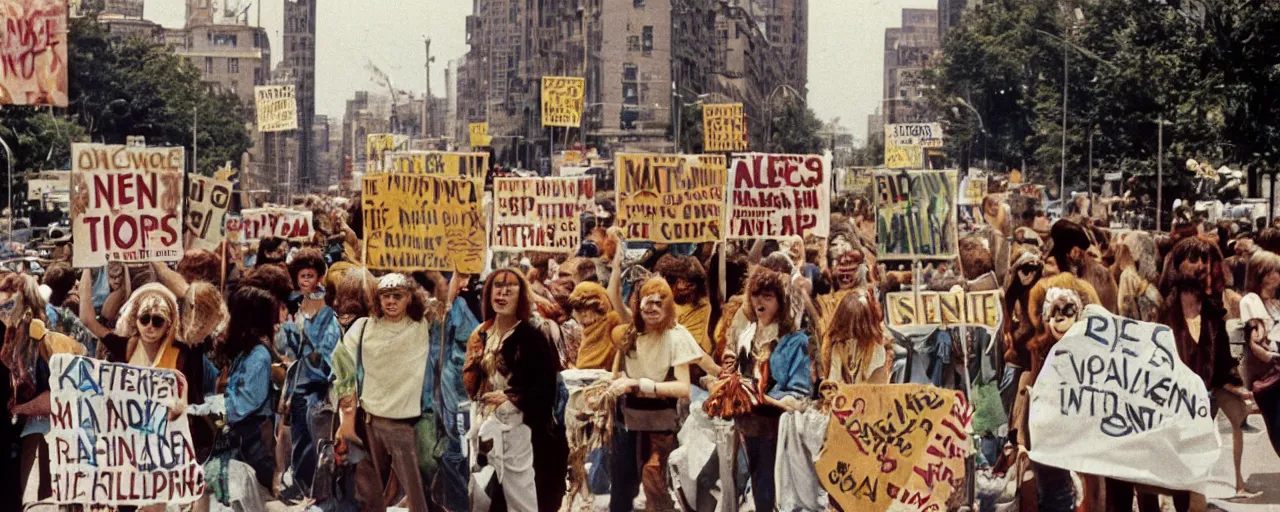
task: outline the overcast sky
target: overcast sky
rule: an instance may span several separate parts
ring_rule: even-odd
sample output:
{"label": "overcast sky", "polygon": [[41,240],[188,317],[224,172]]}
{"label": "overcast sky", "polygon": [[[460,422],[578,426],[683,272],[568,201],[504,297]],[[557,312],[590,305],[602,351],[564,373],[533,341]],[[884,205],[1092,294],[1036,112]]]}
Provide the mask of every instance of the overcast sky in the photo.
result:
{"label": "overcast sky", "polygon": [[[432,91],[438,96],[443,96],[445,64],[465,54],[465,18],[472,10],[470,0],[361,0],[357,3],[320,0],[317,21],[317,112],[340,120],[347,100],[359,89],[386,93],[373,82],[365,64],[370,61],[390,75],[399,89],[414,90],[419,96],[425,88],[424,37],[431,37],[435,62],[432,66]],[[809,0],[809,104],[825,122],[837,117],[860,141],[865,138],[867,116],[875,111],[882,97],[884,28],[900,26],[901,9],[913,7],[936,8],[937,0]],[[283,55],[282,24],[283,0],[269,0],[261,5],[261,24],[268,29],[274,61],[279,62]],[[184,0],[147,0],[145,17],[167,27],[182,27],[186,5]],[[251,23],[258,23],[259,5],[249,7]]]}

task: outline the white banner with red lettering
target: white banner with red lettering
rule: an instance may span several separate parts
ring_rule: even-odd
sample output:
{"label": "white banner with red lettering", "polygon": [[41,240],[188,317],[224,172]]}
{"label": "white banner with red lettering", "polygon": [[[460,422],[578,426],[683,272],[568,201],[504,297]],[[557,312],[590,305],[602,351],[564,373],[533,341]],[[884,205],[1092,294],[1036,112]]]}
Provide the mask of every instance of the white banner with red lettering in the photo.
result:
{"label": "white banner with red lettering", "polygon": [[275,237],[298,242],[307,241],[312,238],[312,223],[313,213],[308,210],[298,210],[276,207],[246,209],[241,211],[240,217],[227,217],[227,232],[240,232],[240,241],[255,243],[266,237]]}
{"label": "white banner with red lettering", "polygon": [[751,153],[733,155],[729,169],[728,187],[729,195],[729,224],[728,239],[779,239],[811,235],[828,237],[830,218],[830,183],[832,160],[830,156]]}
{"label": "white banner with red lettering", "polygon": [[180,260],[183,254],[182,232],[183,226],[182,198],[184,193],[183,181],[185,161],[183,147],[132,147],[123,145],[81,144],[72,144],[72,227],[74,246],[73,265],[78,268],[101,267],[111,261],[134,262],[157,261],[168,262]]}

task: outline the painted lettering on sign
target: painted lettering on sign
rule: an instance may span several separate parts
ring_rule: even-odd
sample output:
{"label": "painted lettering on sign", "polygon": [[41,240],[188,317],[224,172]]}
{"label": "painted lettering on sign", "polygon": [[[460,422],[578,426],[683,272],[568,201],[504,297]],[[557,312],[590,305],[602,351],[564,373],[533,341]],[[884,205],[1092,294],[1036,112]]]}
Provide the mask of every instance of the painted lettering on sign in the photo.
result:
{"label": "painted lettering on sign", "polygon": [[715,155],[619,154],[616,159],[618,210],[618,222],[628,240],[670,243],[718,241],[723,239],[724,195],[727,174],[724,157]]}
{"label": "painted lettering on sign", "polygon": [[183,251],[181,236],[183,222],[182,208],[184,148],[139,148],[120,145],[72,144],[72,211],[74,243],[75,247],[73,261],[78,268],[104,266],[109,261],[178,261]]}
{"label": "painted lettering on sign", "polygon": [[729,228],[729,237],[736,239],[768,238],[775,239],[812,235],[826,238],[829,232],[831,163],[829,158],[816,155],[793,155],[751,153],[734,155],[731,163]]}
{"label": "painted lettering on sign", "polygon": [[364,229],[367,237],[368,252],[367,263],[373,269],[404,271],[427,270],[456,271],[477,275],[483,270],[486,248],[486,224],[482,206],[483,184],[481,180],[430,175],[387,173],[363,178]]}

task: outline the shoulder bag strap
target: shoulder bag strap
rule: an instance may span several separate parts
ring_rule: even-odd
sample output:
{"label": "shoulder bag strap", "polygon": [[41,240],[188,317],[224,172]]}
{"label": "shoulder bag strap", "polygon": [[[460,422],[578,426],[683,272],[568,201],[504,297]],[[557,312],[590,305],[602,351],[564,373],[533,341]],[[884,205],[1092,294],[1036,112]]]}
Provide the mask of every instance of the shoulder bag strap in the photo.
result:
{"label": "shoulder bag strap", "polygon": [[362,325],[358,339],[358,343],[356,367],[357,389],[357,405],[362,396],[363,386],[363,342],[365,333],[367,330],[367,325],[371,320],[367,317]]}

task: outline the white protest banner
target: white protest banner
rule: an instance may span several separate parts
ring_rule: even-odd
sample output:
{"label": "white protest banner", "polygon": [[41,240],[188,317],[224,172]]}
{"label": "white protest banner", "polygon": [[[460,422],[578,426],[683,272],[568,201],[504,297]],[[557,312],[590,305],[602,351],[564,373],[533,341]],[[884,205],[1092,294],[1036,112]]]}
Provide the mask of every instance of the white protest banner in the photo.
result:
{"label": "white protest banner", "polygon": [[184,164],[184,148],[139,148],[120,145],[82,144],[72,144],[72,228],[74,243],[74,267],[81,268],[105,266],[108,261],[142,262],[147,261],[179,261],[183,253],[181,232],[183,224],[182,205]]}
{"label": "white protest banner", "polygon": [[493,185],[495,203],[490,247],[495,250],[565,252],[575,252],[581,241],[580,216],[594,205],[594,178],[497,178]]}
{"label": "white protest banner", "polygon": [[68,2],[64,0],[0,0],[0,21],[6,29],[4,43],[0,48],[0,102],[4,104],[67,107],[69,98],[68,77]]}
{"label": "white protest banner", "polygon": [[224,220],[231,201],[233,182],[197,175],[188,176],[187,189],[187,202],[186,229],[188,234],[192,235],[189,248],[196,249],[215,250],[224,237]]}
{"label": "white protest banner", "polygon": [[254,88],[255,93],[258,130],[262,132],[272,132],[294,130],[298,129],[298,118],[295,85],[280,85],[278,86],[258,86]]}
{"label": "white protest banner", "polygon": [[1116,316],[1097,305],[1088,305],[1080,318],[1053,348],[1031,391],[1029,426],[1033,460],[1054,467],[1164,488],[1203,492],[1221,452],[1221,444],[1210,410],[1209,395],[1202,379],[1182,362],[1170,327]]}
{"label": "white protest banner", "polygon": [[826,237],[829,233],[831,161],[830,156],[748,153],[734,155],[730,164],[729,187],[729,239],[777,239],[811,235]]}
{"label": "white protest banner", "polygon": [[181,373],[171,370],[136,367],[59,353],[49,359],[50,431],[44,436],[49,448],[50,478],[54,503],[115,506],[165,504],[181,505],[193,503],[203,495],[206,485],[203,469],[196,455],[186,414],[170,420],[170,408],[187,396],[187,383]]}
{"label": "white protest banner", "polygon": [[307,241],[312,239],[312,227],[313,213],[308,210],[295,210],[277,207],[242,210],[240,218],[228,218],[227,230],[242,232],[241,239],[250,243],[254,243],[266,237],[284,238],[290,241]]}

